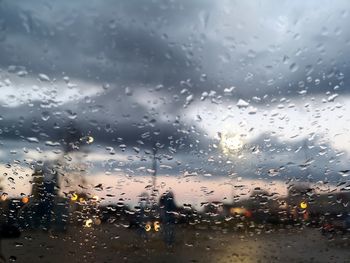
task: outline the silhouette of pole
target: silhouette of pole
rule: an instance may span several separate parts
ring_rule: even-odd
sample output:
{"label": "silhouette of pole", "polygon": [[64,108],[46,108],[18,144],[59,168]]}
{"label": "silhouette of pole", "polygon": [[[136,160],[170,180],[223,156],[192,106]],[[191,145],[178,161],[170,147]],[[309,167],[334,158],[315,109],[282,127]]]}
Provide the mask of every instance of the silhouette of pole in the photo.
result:
{"label": "silhouette of pole", "polygon": [[310,176],[310,172],[308,151],[308,146],[307,139],[305,139],[302,147],[303,149],[305,161],[305,171],[307,179],[308,179],[312,178]]}
{"label": "silhouette of pole", "polygon": [[157,166],[157,162],[156,158],[157,150],[156,146],[154,145],[152,149],[153,156],[152,165],[152,199],[154,202],[155,204],[156,198],[156,184]]}

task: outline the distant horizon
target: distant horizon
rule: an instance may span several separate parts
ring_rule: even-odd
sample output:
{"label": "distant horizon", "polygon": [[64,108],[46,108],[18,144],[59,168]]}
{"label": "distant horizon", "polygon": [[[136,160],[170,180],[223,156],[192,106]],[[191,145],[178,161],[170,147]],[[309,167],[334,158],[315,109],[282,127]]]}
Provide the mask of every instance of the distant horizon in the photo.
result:
{"label": "distant horizon", "polygon": [[[301,185],[309,186],[314,189],[317,193],[339,192],[341,186],[337,187],[329,184],[323,185],[319,182],[314,183],[297,181],[291,184],[287,184],[283,181],[272,180],[269,182],[263,179],[259,180],[239,178],[230,179],[223,177],[217,177],[215,180],[206,178],[198,175],[194,176],[184,176],[178,177],[161,175],[157,175],[157,179],[158,198],[167,191],[172,191],[174,194],[174,199],[178,205],[190,204],[197,209],[202,209],[201,203],[212,202],[233,203],[235,197],[242,200],[248,198],[256,188],[266,191],[270,194],[275,193],[277,197],[284,198],[288,196],[288,185]],[[66,186],[61,182],[60,189],[58,194],[64,196],[63,192],[80,192],[89,194],[91,197],[95,195],[99,196],[101,204],[116,204],[121,197],[124,203],[132,207],[138,204],[140,194],[146,193],[151,194],[151,190],[148,190],[144,187],[152,185],[152,176],[130,176],[119,174],[114,174],[106,175],[101,173],[96,175],[81,176],[85,181],[86,190],[80,188],[76,185]],[[14,188],[12,183],[5,183],[3,179],[0,183],[3,188],[1,192],[7,193],[9,198],[23,195],[27,196],[31,194],[32,184],[29,183],[32,174],[30,169],[28,168],[21,171],[18,176],[23,178],[20,180],[16,180],[16,187]],[[31,174],[27,177],[25,174]],[[99,185],[98,189],[94,187]],[[321,187],[325,189],[318,189]]]}

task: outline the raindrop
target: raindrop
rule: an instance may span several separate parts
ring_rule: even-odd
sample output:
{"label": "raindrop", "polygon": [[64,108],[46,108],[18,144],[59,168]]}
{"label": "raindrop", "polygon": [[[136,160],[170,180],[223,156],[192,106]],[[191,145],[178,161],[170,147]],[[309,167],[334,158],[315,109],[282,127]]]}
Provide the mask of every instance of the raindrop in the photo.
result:
{"label": "raindrop", "polygon": [[248,109],[248,114],[251,114],[252,115],[257,113],[257,108],[255,107],[250,106]]}
{"label": "raindrop", "polygon": [[200,78],[200,81],[205,82],[207,79],[207,75],[206,74],[202,74]]}
{"label": "raindrop", "polygon": [[245,108],[249,106],[249,103],[242,99],[239,99],[236,105],[238,108]]}
{"label": "raindrop", "polygon": [[21,70],[17,72],[17,76],[22,77],[26,77],[24,76],[28,75],[28,72],[24,70]]}
{"label": "raindrop", "polygon": [[188,96],[187,95],[186,100],[185,107],[186,107],[192,102],[194,98],[193,94],[192,94]]}
{"label": "raindrop", "polygon": [[283,63],[286,64],[289,62],[289,57],[285,55],[283,58]]}
{"label": "raindrop", "polygon": [[125,90],[125,95],[130,96],[134,95],[133,94],[133,92],[130,87],[126,87]]}
{"label": "raindrop", "polygon": [[15,262],[17,259],[17,257],[12,255],[12,256],[9,257],[9,262]]}
{"label": "raindrop", "polygon": [[50,116],[50,113],[47,111],[43,111],[45,112],[42,112],[41,116],[42,120],[46,121],[49,120]]}
{"label": "raindrop", "polygon": [[59,142],[47,141],[46,140],[45,145],[48,146],[53,147],[60,146],[60,143]]}
{"label": "raindrop", "polygon": [[13,177],[8,177],[8,181],[13,184],[15,184],[15,181]]}
{"label": "raindrop", "polygon": [[27,137],[27,141],[31,142],[32,143],[39,143],[39,142],[38,138],[34,137]]}
{"label": "raindrop", "polygon": [[77,118],[77,113],[72,112],[74,111],[69,110],[65,111],[68,113],[68,118],[73,120]]}
{"label": "raindrop", "polygon": [[340,95],[336,94],[332,94],[334,95],[330,95],[327,99],[328,102],[332,102]]}
{"label": "raindrop", "polygon": [[40,81],[48,81],[49,83],[50,79],[47,75],[41,73],[41,74],[38,75]]}
{"label": "raindrop", "polygon": [[268,171],[268,175],[271,177],[277,176],[279,173],[280,172],[276,169],[269,169]]}
{"label": "raindrop", "polygon": [[10,79],[6,78],[4,81],[5,85],[7,86],[11,86],[12,83]]}
{"label": "raindrop", "polygon": [[164,86],[160,84],[161,85],[157,85],[155,88],[156,91],[160,91],[160,90],[164,89]]}
{"label": "raindrop", "polygon": [[235,90],[235,87],[234,86],[230,86],[232,87],[226,88],[224,90],[225,93],[230,93]]}
{"label": "raindrop", "polygon": [[15,242],[15,247],[23,247],[23,243],[19,242]]}
{"label": "raindrop", "polygon": [[124,144],[120,144],[119,147],[122,151],[125,151],[126,147],[126,145]]}
{"label": "raindrop", "polygon": [[201,100],[202,101],[206,99],[208,97],[209,93],[207,92],[203,92],[201,95],[200,101]]}
{"label": "raindrop", "polygon": [[298,69],[299,68],[296,63],[292,63],[289,68],[291,72],[296,72]]}
{"label": "raindrop", "polygon": [[88,144],[92,144],[94,142],[94,138],[91,136],[85,136],[81,138],[80,137],[80,141],[85,143]]}

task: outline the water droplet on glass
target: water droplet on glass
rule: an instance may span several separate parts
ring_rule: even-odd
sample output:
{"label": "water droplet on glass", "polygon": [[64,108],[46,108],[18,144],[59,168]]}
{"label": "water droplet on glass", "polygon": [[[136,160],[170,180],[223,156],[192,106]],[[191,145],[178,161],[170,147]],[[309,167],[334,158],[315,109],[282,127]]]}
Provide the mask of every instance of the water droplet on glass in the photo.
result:
{"label": "water droplet on glass", "polygon": [[207,75],[205,74],[201,74],[200,79],[201,82],[205,82],[207,79]]}
{"label": "water droplet on glass", "polygon": [[133,92],[130,87],[126,87],[125,90],[125,95],[130,96],[134,95],[133,94]]}
{"label": "water droplet on glass", "polygon": [[74,112],[70,110],[67,110],[68,116],[68,118],[73,120],[77,118],[77,113]]}
{"label": "water droplet on glass", "polygon": [[27,141],[33,143],[39,143],[39,139],[35,137],[27,137]]}
{"label": "water droplet on glass", "polygon": [[299,68],[296,63],[292,63],[289,68],[291,72],[296,72],[298,69]]}
{"label": "water droplet on glass", "polygon": [[328,102],[332,102],[340,95],[336,94],[331,94],[333,95],[330,95],[327,99]]}
{"label": "water droplet on glass", "polygon": [[239,99],[236,105],[238,108],[245,108],[249,106],[249,103],[242,99]]}
{"label": "water droplet on glass", "polygon": [[46,75],[41,73],[41,74],[38,75],[40,81],[50,81],[50,78]]}
{"label": "water droplet on glass", "polygon": [[257,113],[257,108],[253,107],[254,106],[249,106],[248,110],[248,114],[251,114],[252,115]]}
{"label": "water droplet on glass", "polygon": [[42,120],[46,121],[49,120],[50,116],[50,113],[47,111],[43,111],[45,112],[42,112],[41,116]]}
{"label": "water droplet on glass", "polygon": [[234,86],[230,86],[232,87],[226,88],[225,87],[224,92],[227,93],[232,93],[230,92],[234,91],[235,87]]}
{"label": "water droplet on glass", "polygon": [[80,141],[85,143],[88,144],[92,144],[94,142],[94,138],[91,136],[85,136],[81,138],[80,137]]}
{"label": "water droplet on glass", "polygon": [[17,72],[17,76],[22,77],[26,77],[24,76],[28,75],[28,72],[24,70],[21,70]]}
{"label": "water droplet on glass", "polygon": [[191,105],[192,100],[193,102],[194,96],[192,93],[191,95],[187,96],[186,99],[185,107],[187,107],[190,103]]}

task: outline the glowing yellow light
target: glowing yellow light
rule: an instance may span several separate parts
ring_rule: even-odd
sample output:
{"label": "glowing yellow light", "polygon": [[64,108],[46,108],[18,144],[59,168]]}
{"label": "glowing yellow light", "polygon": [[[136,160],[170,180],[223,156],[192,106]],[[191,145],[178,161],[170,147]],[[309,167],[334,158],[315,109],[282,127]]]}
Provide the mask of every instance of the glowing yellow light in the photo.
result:
{"label": "glowing yellow light", "polygon": [[224,154],[229,154],[239,150],[243,147],[243,143],[239,135],[239,134],[230,133],[226,133],[221,135],[221,139],[220,144]]}
{"label": "glowing yellow light", "polygon": [[243,208],[237,207],[234,207],[230,208],[230,213],[233,214],[243,214],[246,210]]}
{"label": "glowing yellow light", "polygon": [[160,223],[157,221],[155,221],[154,224],[154,229],[157,233],[160,229]]}
{"label": "glowing yellow light", "polygon": [[87,136],[80,138],[80,141],[83,141],[87,143],[88,144],[92,144],[94,142],[94,138],[91,136]]}
{"label": "glowing yellow light", "polygon": [[21,202],[25,204],[29,202],[29,198],[27,197],[23,197],[21,201],[23,201]]}
{"label": "glowing yellow light", "polygon": [[84,202],[85,200],[82,196],[80,199],[79,197],[79,202]]}
{"label": "glowing yellow light", "polygon": [[92,198],[93,200],[97,202],[98,200],[99,202],[99,197],[96,195],[95,194]]}
{"label": "glowing yellow light", "polygon": [[88,136],[87,139],[87,143],[90,144],[94,142],[94,138],[92,136]]}
{"label": "glowing yellow light", "polygon": [[75,193],[73,193],[71,197],[72,202],[73,201],[76,201],[78,199],[78,195]]}
{"label": "glowing yellow light", "polygon": [[148,233],[151,229],[151,224],[149,223],[148,222],[145,226],[145,229]]}
{"label": "glowing yellow light", "polygon": [[87,219],[84,224],[84,227],[90,228],[92,226],[93,222],[93,220],[91,219]]}
{"label": "glowing yellow light", "polygon": [[306,209],[308,206],[307,202],[303,201],[300,203],[300,207],[303,209]]}

